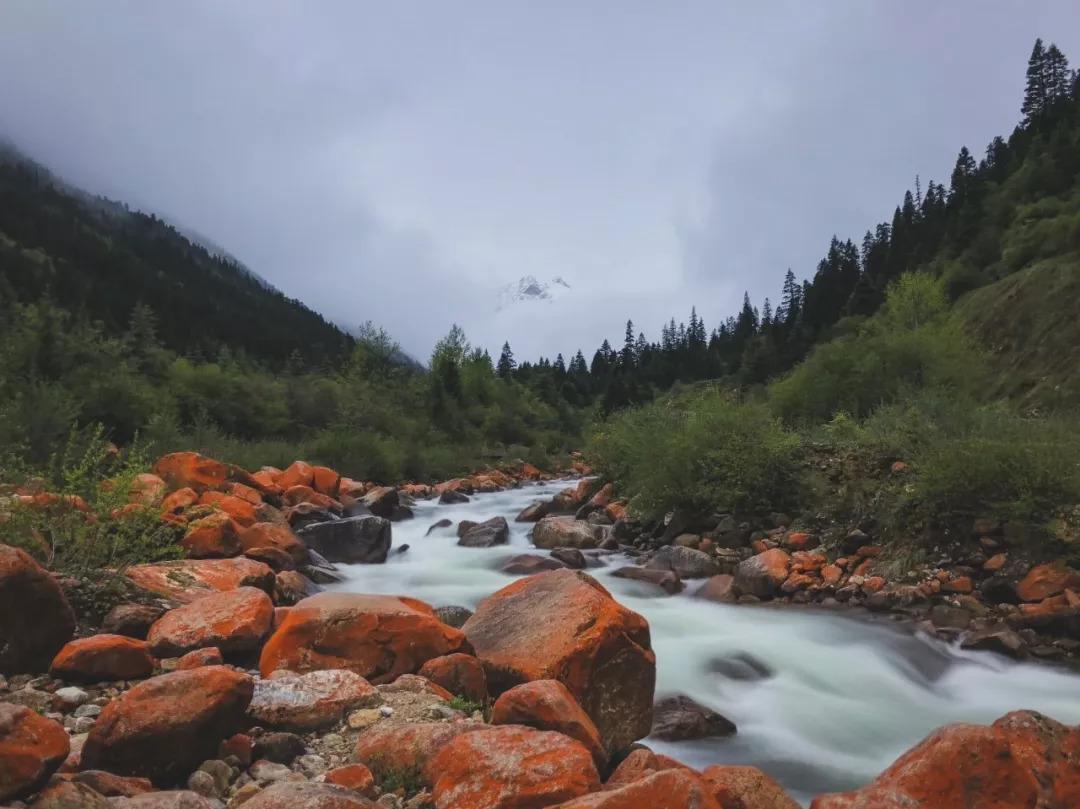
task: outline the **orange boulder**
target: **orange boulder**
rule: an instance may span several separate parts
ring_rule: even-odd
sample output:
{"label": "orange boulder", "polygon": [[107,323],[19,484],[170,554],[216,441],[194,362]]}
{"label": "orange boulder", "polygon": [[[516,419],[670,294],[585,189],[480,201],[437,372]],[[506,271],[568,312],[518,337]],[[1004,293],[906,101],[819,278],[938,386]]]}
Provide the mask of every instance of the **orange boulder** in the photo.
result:
{"label": "orange boulder", "polygon": [[199,648],[216,647],[224,654],[255,651],[270,632],[275,608],[265,591],[252,587],[241,587],[237,589],[213,594],[167,612],[151,626],[147,640],[154,653],[162,657],[178,656]]}
{"label": "orange boulder", "polygon": [[556,731],[581,743],[589,750],[599,769],[606,765],[607,757],[600,734],[595,725],[563,684],[555,680],[538,680],[517,686],[503,693],[493,705],[490,722],[496,725],[524,725],[541,730]]}
{"label": "orange boulder", "polygon": [[338,785],[357,792],[371,798],[375,797],[375,779],[370,769],[362,764],[351,764],[330,770],[324,775],[327,783]]}
{"label": "orange boulder", "polygon": [[457,722],[417,722],[400,725],[378,724],[365,730],[358,738],[353,756],[354,760],[368,766],[381,781],[391,774],[414,773],[426,784],[426,768],[430,760],[445,746],[461,734],[474,732],[489,727],[479,722],[461,721]]}
{"label": "orange boulder", "polygon": [[312,467],[312,468],[312,481],[311,485],[314,490],[322,494],[336,499],[340,493],[341,475],[334,470],[327,467],[319,466]]}
{"label": "orange boulder", "polygon": [[63,647],[54,659],[49,669],[51,676],[62,679],[90,682],[126,680],[145,678],[152,674],[155,664],[146,642],[120,635],[100,634],[71,641]]}
{"label": "orange boulder", "polygon": [[0,673],[38,672],[46,667],[56,654],[72,637],[75,627],[75,617],[62,590],[53,577],[27,553],[19,549],[0,544]]}
{"label": "orange boulder", "polygon": [[486,668],[490,688],[495,695],[524,682],[553,679],[562,682],[597,726],[609,753],[621,749],[650,732],[655,681],[655,656],[651,649],[649,626],[643,617],[619,604],[596,580],[581,571],[555,570],[519,579],[481,602],[462,629]]}
{"label": "orange boulder", "polygon": [[772,548],[759,553],[739,563],[735,572],[735,587],[740,593],[765,598],[775,596],[788,577],[791,558],[788,553],[778,548]]}
{"label": "orange boulder", "polygon": [[1025,577],[1018,584],[1016,590],[1021,600],[1029,602],[1035,602],[1061,594],[1067,589],[1075,589],[1080,587],[1080,572],[1072,569],[1061,563],[1039,565],[1031,569]]}
{"label": "orange boulder", "polygon": [[486,676],[482,663],[474,656],[462,653],[455,653],[428,660],[419,670],[418,674],[451,693],[482,705],[488,701],[488,693]]}
{"label": "orange boulder", "polygon": [[139,588],[168,598],[181,603],[189,603],[217,592],[225,591],[247,586],[256,587],[267,592],[272,592],[274,587],[274,572],[265,564],[245,558],[215,559],[180,560],[133,566],[125,570],[126,577]]}
{"label": "orange boulder", "polygon": [[0,702],[0,801],[19,798],[42,786],[49,777],[64,761],[70,750],[70,739],[63,726],[38,714],[25,706]]}
{"label": "orange boulder", "polygon": [[604,785],[604,789],[615,789],[645,778],[654,773],[672,769],[684,770],[696,775],[693,770],[680,762],[666,756],[656,754],[647,748],[641,747],[632,751],[616,768]]}
{"label": "orange boulder", "polygon": [[224,558],[236,556],[240,551],[237,525],[229,515],[223,511],[217,511],[190,524],[180,543],[190,558]]}
{"label": "orange boulder", "polygon": [[229,475],[229,469],[225,464],[194,452],[178,452],[164,456],[156,462],[153,471],[165,481],[170,489],[189,487],[199,492],[217,488],[225,483]]}
{"label": "orange boulder", "polygon": [[210,505],[226,514],[240,526],[244,527],[252,525],[257,521],[255,505],[247,500],[236,496],[213,491],[203,493],[199,502],[204,505]]}
{"label": "orange boulder", "polygon": [[189,487],[184,487],[173,492],[165,497],[162,502],[161,506],[163,514],[178,514],[185,509],[197,503],[199,499],[198,493],[193,489]]}
{"label": "orange boulder", "polygon": [[129,491],[129,502],[150,506],[154,505],[161,501],[167,490],[167,485],[161,477],[148,473],[137,474],[131,485]]}
{"label": "orange boulder", "polygon": [[426,766],[436,809],[532,809],[549,806],[581,796],[598,789],[601,783],[591,756],[585,747],[561,734],[514,726],[501,726],[459,735],[443,747]]}
{"label": "orange boulder", "polygon": [[[640,779],[613,789],[607,789],[559,804],[551,809],[689,809],[744,809],[736,804],[721,804],[711,794],[710,787],[691,771],[679,769],[668,769],[646,775]],[[773,809],[762,805],[751,809]]]}
{"label": "orange boulder", "polygon": [[294,486],[301,485],[310,487],[313,482],[314,476],[314,471],[312,466],[302,461],[296,461],[287,468],[278,476],[275,482],[281,489],[286,490]]}
{"label": "orange boulder", "polygon": [[792,798],[769,776],[758,768],[749,766],[731,766],[713,765],[702,771],[701,778],[708,786],[713,796],[724,809],[799,809],[799,804]]}
{"label": "orange boulder", "polygon": [[201,762],[215,755],[220,742],[247,726],[245,712],[253,694],[253,680],[248,676],[225,666],[211,666],[161,675],[144,681],[107,704],[90,731],[81,753],[81,764],[83,769],[103,769],[116,774],[148,777],[159,785],[168,784],[188,775]]}
{"label": "orange boulder", "polygon": [[301,601],[293,607],[263,648],[259,666],[264,677],[279,669],[301,672],[331,668],[348,669],[376,683],[391,682],[402,674],[415,672],[430,659],[470,648],[463,633],[442,623],[429,605],[415,599],[404,597],[342,593],[321,593]]}
{"label": "orange boulder", "polygon": [[246,552],[257,548],[275,548],[288,554],[295,564],[303,564],[307,562],[309,556],[307,546],[296,536],[288,525],[268,522],[257,522],[252,525],[243,529],[239,535],[239,543],[242,550]]}

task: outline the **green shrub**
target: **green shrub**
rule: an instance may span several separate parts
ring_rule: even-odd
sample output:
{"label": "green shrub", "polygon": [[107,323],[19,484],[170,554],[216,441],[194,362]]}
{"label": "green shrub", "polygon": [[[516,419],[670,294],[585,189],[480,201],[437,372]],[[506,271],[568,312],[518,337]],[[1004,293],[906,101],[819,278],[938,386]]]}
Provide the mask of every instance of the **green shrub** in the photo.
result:
{"label": "green shrub", "polygon": [[794,466],[798,437],[784,429],[763,406],[737,403],[717,392],[707,392],[679,397],[668,397],[613,417],[593,435],[589,454],[602,472],[614,480],[619,491],[629,496],[633,509],[647,519],[661,518],[670,508],[683,507],[694,510],[731,509],[747,513],[790,506],[796,494]]}

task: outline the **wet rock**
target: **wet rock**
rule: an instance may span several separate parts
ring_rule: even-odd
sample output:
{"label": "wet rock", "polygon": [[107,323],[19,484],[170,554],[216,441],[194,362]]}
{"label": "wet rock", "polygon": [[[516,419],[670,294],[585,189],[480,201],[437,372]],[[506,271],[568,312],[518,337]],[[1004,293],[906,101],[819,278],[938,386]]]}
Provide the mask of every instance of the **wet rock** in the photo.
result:
{"label": "wet rock", "polygon": [[452,694],[482,705],[488,701],[488,692],[486,675],[482,663],[475,657],[460,652],[428,660],[420,669],[418,674]]}
{"label": "wet rock", "polygon": [[206,647],[194,650],[180,657],[177,661],[176,666],[176,670],[188,670],[205,666],[222,665],[224,661],[220,650],[216,647]]}
{"label": "wet rock", "polygon": [[587,565],[587,560],[584,554],[579,550],[575,548],[556,548],[550,551],[550,556],[555,559],[561,562],[566,566],[573,569],[584,569]]}
{"label": "wet rock", "polygon": [[514,575],[532,575],[540,572],[561,569],[567,567],[557,559],[531,554],[519,554],[507,560],[500,568],[502,572]]}
{"label": "wet rock", "polygon": [[125,571],[126,577],[139,588],[183,604],[189,603],[212,594],[250,585],[271,594],[274,584],[274,572],[269,566],[243,557],[225,559],[191,559],[132,566]]}
{"label": "wet rock", "polygon": [[952,606],[947,604],[938,604],[931,608],[929,617],[934,626],[940,629],[965,629],[969,626],[971,619],[971,612],[965,608]]}
{"label": "wet rock", "polygon": [[342,593],[322,593],[302,601],[292,608],[264,646],[260,659],[260,669],[264,677],[281,668],[300,673],[320,669],[348,669],[375,683],[391,682],[401,674],[416,672],[428,659],[469,649],[464,634],[439,620],[430,606],[418,600],[404,597]]}
{"label": "wet rock", "polygon": [[767,550],[741,562],[736,568],[735,577],[735,588],[740,594],[751,595],[761,598],[769,598],[778,594],[781,587],[788,576],[791,557],[784,551],[777,548]]}
{"label": "wet rock", "polygon": [[650,569],[663,570],[671,570],[682,579],[705,578],[721,573],[716,560],[708,554],[690,547],[678,546],[666,546],[659,549],[645,566]]}
{"label": "wet rock", "polygon": [[164,612],[165,608],[160,606],[134,603],[118,605],[109,611],[103,620],[101,631],[107,634],[121,635],[141,640],[145,640],[150,627]]}
{"label": "wet rock", "polygon": [[448,489],[443,491],[439,497],[439,504],[448,505],[460,504],[470,502],[470,498],[462,492]]}
{"label": "wet rock", "polygon": [[50,669],[50,674],[55,678],[85,682],[93,682],[140,679],[147,677],[153,672],[155,664],[146,642],[119,635],[103,634],[72,641],[65,645],[53,660]]}
{"label": "wet rock", "polygon": [[27,795],[44,784],[47,779],[64,761],[70,751],[70,741],[67,733],[61,725],[36,713],[28,707],[0,702],[0,801],[6,801]]}
{"label": "wet rock", "polygon": [[256,651],[270,632],[274,614],[273,603],[264,591],[251,587],[241,587],[234,590],[213,594],[167,612],[151,627],[147,640],[152,651],[161,658],[181,655],[198,648],[216,647],[225,655]]}
{"label": "wet rock", "polygon": [[523,725],[540,730],[556,731],[579,742],[589,750],[598,768],[603,768],[607,761],[607,754],[598,729],[565,686],[556,680],[539,680],[516,686],[503,693],[493,704],[490,722],[496,725]]}
{"label": "wet rock", "polygon": [[650,735],[667,741],[673,741],[728,736],[736,732],[736,725],[721,715],[683,695],[675,695],[658,700],[653,709],[653,723]]}
{"label": "wet rock", "polygon": [[524,508],[515,518],[515,522],[537,522],[549,514],[551,507],[550,502],[538,502]]}
{"label": "wet rock", "polygon": [[681,592],[684,586],[677,574],[670,570],[633,566],[623,566],[610,573],[613,577],[646,582],[655,585],[670,595]]}
{"label": "wet rock", "polygon": [[202,761],[212,757],[220,741],[246,725],[245,712],[253,694],[253,683],[250,677],[225,667],[215,666],[171,673],[149,679],[129,690],[106,705],[86,740],[81,757],[83,767],[105,769],[116,774],[144,776],[158,783],[170,783],[187,774]]}
{"label": "wet rock", "polygon": [[598,547],[597,528],[585,522],[566,517],[545,517],[536,524],[532,533],[532,542],[537,548],[548,549],[567,547],[582,549],[589,549]]}
{"label": "wet rock", "polygon": [[452,521],[446,518],[443,518],[432,524],[426,531],[425,536],[429,536],[434,531],[438,529],[447,528],[452,526]]}
{"label": "wet rock", "polygon": [[519,579],[483,601],[462,629],[486,668],[490,688],[497,694],[523,682],[556,678],[565,685],[596,724],[609,751],[619,750],[647,734],[651,725],[652,698],[655,681],[655,657],[651,649],[648,623],[639,615],[620,605],[595,579],[580,571],[558,570]]}
{"label": "wet rock", "polygon": [[720,574],[709,577],[695,592],[693,597],[704,599],[718,603],[734,603],[737,598],[734,586],[734,576],[727,574]]}
{"label": "wet rock", "polygon": [[472,615],[473,611],[461,606],[451,605],[438,607],[434,611],[436,616],[440,621],[449,626],[455,628],[460,629]]}
{"label": "wet rock", "polygon": [[388,519],[393,516],[396,508],[401,505],[398,492],[394,487],[376,487],[364,495],[360,502],[373,515]]}
{"label": "wet rock", "polygon": [[375,564],[385,562],[391,546],[391,523],[381,516],[355,516],[329,522],[313,524],[299,530],[297,534],[309,549],[316,551],[330,562]]}
{"label": "wet rock", "polygon": [[966,635],[961,642],[962,648],[968,649],[992,651],[1015,658],[1022,658],[1027,655],[1024,642],[1020,635],[1004,625],[996,625],[974,631]]}
{"label": "wet rock", "polygon": [[298,571],[293,570],[280,572],[276,575],[274,597],[275,603],[283,605],[291,606],[308,597],[318,594],[323,588]]}
{"label": "wet rock", "polygon": [[502,807],[508,809],[549,806],[581,796],[600,788],[599,776],[589,751],[582,745],[559,733],[539,731],[519,726],[500,726],[459,735],[443,747],[427,765],[435,806],[459,809],[480,809]]}
{"label": "wet rock", "polygon": [[1022,601],[1029,602],[1037,602],[1064,593],[1066,589],[1080,589],[1080,571],[1073,570],[1064,564],[1058,563],[1039,565],[1031,569],[1016,587],[1017,594]]}
{"label": "wet rock", "polygon": [[23,551],[6,545],[0,545],[0,672],[6,674],[45,670],[56,654],[72,637],[75,627],[75,617],[59,585],[34,559]]}
{"label": "wet rock", "polygon": [[345,577],[341,574],[335,566],[315,551],[309,550],[309,563],[299,568],[300,572],[317,584],[336,584],[345,581]]}
{"label": "wet rock", "polygon": [[377,690],[365,679],[351,671],[339,670],[321,670],[293,676],[280,676],[256,681],[253,696],[248,709],[249,716],[257,724],[278,729],[299,732],[306,732],[325,728],[341,722],[349,711],[362,707],[369,707],[382,703]]}
{"label": "wet rock", "polygon": [[476,547],[485,548],[508,543],[509,536],[509,526],[504,517],[495,517],[473,526],[459,536],[458,545],[464,547]]}

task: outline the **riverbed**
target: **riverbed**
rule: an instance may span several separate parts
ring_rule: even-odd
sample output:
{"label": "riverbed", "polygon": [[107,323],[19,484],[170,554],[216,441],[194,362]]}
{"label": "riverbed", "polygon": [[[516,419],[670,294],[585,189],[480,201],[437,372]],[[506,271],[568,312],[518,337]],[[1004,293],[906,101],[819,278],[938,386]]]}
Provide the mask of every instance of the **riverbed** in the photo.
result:
{"label": "riverbed", "polygon": [[[685,693],[737,723],[738,734],[724,739],[672,743],[648,740],[649,746],[699,768],[714,763],[749,764],[763,768],[802,802],[817,793],[849,789],[866,783],[934,728],[951,722],[990,722],[1013,709],[1035,709],[1069,724],[1080,723],[1080,675],[1051,666],[1016,662],[988,652],[969,652],[901,626],[849,612],[787,607],[721,605],[692,598],[699,582],[689,581],[686,593],[669,597],[652,585],[610,577],[610,571],[631,561],[613,554],[589,571],[622,603],[648,618],[657,659],[657,695]],[[459,605],[470,608],[515,578],[498,570],[505,558],[530,551],[529,525],[512,520],[529,503],[549,498],[570,484],[563,480],[473,497],[469,503],[444,506],[430,500],[415,505],[415,519],[393,524],[393,553],[386,564],[341,566],[348,580],[338,590],[409,595],[436,606]],[[511,527],[510,544],[488,549],[457,547],[456,525],[461,519],[480,521],[504,515]],[[446,517],[453,525],[425,534],[432,524]]]}

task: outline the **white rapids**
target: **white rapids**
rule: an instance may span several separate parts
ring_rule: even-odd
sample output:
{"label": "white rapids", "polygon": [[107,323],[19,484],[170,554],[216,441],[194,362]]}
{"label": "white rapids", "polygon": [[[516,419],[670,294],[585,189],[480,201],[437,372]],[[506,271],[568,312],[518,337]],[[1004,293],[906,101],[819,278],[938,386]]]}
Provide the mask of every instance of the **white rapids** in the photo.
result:
{"label": "white rapids", "polygon": [[[900,754],[939,725],[961,721],[987,723],[1014,709],[1035,709],[1069,724],[1080,723],[1080,676],[1051,666],[1019,663],[988,653],[971,653],[887,622],[822,610],[718,605],[684,595],[667,596],[651,585],[611,577],[607,572],[630,562],[617,554],[603,558],[608,566],[588,569],[624,604],[648,618],[658,666],[657,695],[685,693],[737,723],[738,733],[730,738],[676,743],[649,741],[649,746],[699,768],[714,763],[749,764],[763,768],[802,801],[817,793],[854,788],[868,782]],[[519,510],[568,486],[565,480],[473,497],[470,503],[442,506],[433,501],[417,502],[414,520],[393,523],[393,553],[386,564],[341,566],[348,579],[338,590],[409,595],[436,606],[459,605],[470,608],[514,578],[497,570],[504,559],[531,550],[528,534],[533,525],[512,522]],[[458,548],[455,527],[461,519],[480,521],[504,515],[511,526],[510,544],[490,549]],[[430,525],[444,517],[454,524],[425,535]],[[700,583],[690,581],[686,593],[692,593]]]}

